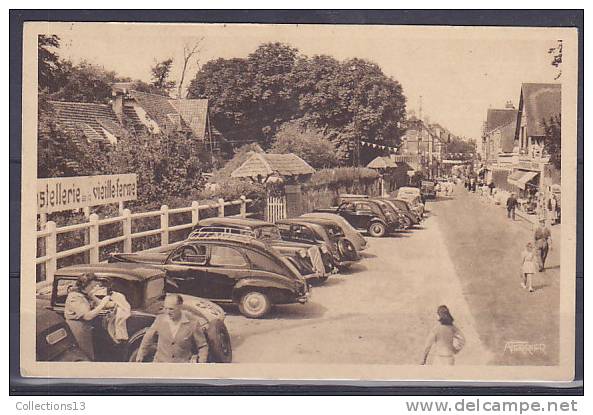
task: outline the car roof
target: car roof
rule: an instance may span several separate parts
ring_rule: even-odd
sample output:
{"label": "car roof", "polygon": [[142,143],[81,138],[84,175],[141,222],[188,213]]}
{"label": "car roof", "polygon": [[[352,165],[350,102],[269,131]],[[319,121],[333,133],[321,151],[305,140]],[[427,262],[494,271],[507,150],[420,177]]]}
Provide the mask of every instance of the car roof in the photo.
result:
{"label": "car roof", "polygon": [[237,226],[243,226],[253,228],[253,227],[268,226],[273,226],[274,224],[266,221],[255,219],[236,217],[217,217],[215,218],[210,218],[204,219],[199,221],[198,225],[203,226],[211,226],[215,224],[231,224]]}
{"label": "car roof", "polygon": [[313,223],[310,221],[306,220],[306,218],[292,218],[290,219],[284,219],[276,221],[277,225],[278,223],[295,224],[304,224],[316,226],[321,226],[321,225],[317,223]]}
{"label": "car roof", "polygon": [[114,263],[103,263],[91,264],[73,265],[56,270],[56,275],[65,276],[72,276],[77,277],[85,273],[91,272],[101,274],[114,274],[123,279],[135,281],[142,281],[164,273],[161,269],[149,265],[133,263],[116,262]]}
{"label": "car roof", "polygon": [[186,243],[199,242],[214,245],[228,245],[242,247],[248,246],[263,249],[268,249],[268,246],[263,242],[254,238],[249,236],[226,233],[213,232],[212,234],[207,234],[189,238],[183,242]]}

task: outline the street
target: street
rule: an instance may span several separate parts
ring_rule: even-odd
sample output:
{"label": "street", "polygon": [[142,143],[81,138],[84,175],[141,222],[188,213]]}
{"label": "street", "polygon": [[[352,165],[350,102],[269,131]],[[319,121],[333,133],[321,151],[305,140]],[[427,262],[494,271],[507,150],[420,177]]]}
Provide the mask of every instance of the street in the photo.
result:
{"label": "street", "polygon": [[[427,203],[429,215],[420,228],[383,238],[368,238],[370,247],[363,252],[364,258],[347,273],[334,275],[325,285],[314,287],[311,301],[304,305],[278,306],[268,319],[248,320],[229,307],[226,323],[232,336],[235,363],[326,363],[419,364],[427,334],[436,321],[436,307],[446,303],[466,337],[466,345],[456,358],[456,365],[497,364],[553,364],[557,362],[558,342],[558,247],[550,253],[546,273],[534,278],[536,292],[531,294],[519,287],[519,266],[521,249],[531,236],[531,230],[524,222],[508,222],[503,208],[484,203],[477,195],[468,193],[458,185],[454,198],[441,198]],[[508,342],[525,342],[529,345],[546,345],[533,353],[504,350]]]}

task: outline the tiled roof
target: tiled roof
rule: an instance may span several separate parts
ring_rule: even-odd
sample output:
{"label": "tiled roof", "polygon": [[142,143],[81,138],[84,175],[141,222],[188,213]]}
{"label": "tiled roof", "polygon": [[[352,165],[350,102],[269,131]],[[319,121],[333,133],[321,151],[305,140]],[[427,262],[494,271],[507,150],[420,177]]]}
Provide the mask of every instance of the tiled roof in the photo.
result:
{"label": "tiled roof", "polygon": [[50,101],[49,102],[55,112],[56,120],[64,130],[74,133],[83,133],[89,140],[104,141],[108,139],[103,132],[103,128],[112,134],[117,137],[122,137],[122,132],[121,127],[117,118],[110,105],[74,102]]}
{"label": "tiled roof", "polygon": [[183,120],[191,129],[197,139],[204,140],[206,132],[206,128],[208,105],[208,99],[178,99],[176,100],[169,100],[169,103],[176,109]]}
{"label": "tiled roof", "polygon": [[130,96],[134,99],[159,126],[159,127],[175,131],[179,127],[167,116],[170,114],[178,114],[178,112],[174,106],[170,102],[171,100],[167,97],[155,94],[146,93],[133,90],[129,92]]}
{"label": "tiled roof", "polygon": [[299,157],[292,153],[286,154],[277,154],[255,153],[241,165],[241,166],[231,173],[231,177],[255,177],[259,176],[266,177],[274,173],[277,173],[282,176],[287,176],[311,174],[315,171],[309,164]]}
{"label": "tiled roof", "polygon": [[509,153],[513,152],[514,146],[514,142],[516,127],[516,121],[511,121],[505,125],[500,127],[501,137],[501,141],[500,145],[501,147],[501,151],[505,153]]}
{"label": "tiled roof", "polygon": [[551,117],[556,116],[561,114],[561,84],[531,83],[523,83],[521,91],[521,101],[523,110],[526,111],[527,119],[527,136],[544,136],[545,132],[542,123],[544,119],[548,121]]}
{"label": "tiled roof", "polygon": [[487,114],[486,128],[486,132],[490,132],[494,130],[499,127],[503,126],[511,122],[516,122],[518,110],[514,109],[488,109]]}

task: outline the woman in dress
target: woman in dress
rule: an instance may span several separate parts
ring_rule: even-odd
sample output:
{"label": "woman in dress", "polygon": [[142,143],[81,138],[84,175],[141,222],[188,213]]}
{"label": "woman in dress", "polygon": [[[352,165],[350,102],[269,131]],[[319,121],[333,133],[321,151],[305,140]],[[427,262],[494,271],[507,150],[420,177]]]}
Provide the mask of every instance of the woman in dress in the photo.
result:
{"label": "woman in dress", "polygon": [[521,287],[530,291],[528,292],[534,292],[532,285],[533,276],[536,271],[536,264],[537,260],[535,252],[533,248],[533,242],[528,242],[525,249],[522,254],[521,283]]}
{"label": "woman in dress", "polygon": [[426,341],[423,357],[421,363],[424,366],[427,362],[429,354],[431,354],[431,365],[455,365],[455,356],[461,349],[464,345],[465,339],[462,332],[453,324],[454,320],[447,306],[442,304],[437,310],[437,315],[439,323],[431,331]]}

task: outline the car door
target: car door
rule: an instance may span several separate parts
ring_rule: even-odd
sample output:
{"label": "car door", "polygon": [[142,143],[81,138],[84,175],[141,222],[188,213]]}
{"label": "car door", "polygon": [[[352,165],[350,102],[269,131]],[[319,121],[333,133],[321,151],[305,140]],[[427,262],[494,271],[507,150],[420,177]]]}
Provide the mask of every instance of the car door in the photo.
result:
{"label": "car door", "polygon": [[176,292],[203,297],[206,291],[204,285],[206,281],[207,271],[207,262],[209,247],[207,244],[195,243],[186,243],[175,249],[168,258],[164,266],[166,274],[167,284],[167,291],[172,292]]}
{"label": "car door", "polygon": [[339,209],[339,214],[347,220],[350,224],[352,226],[357,229],[365,229],[367,226],[361,226],[361,222],[360,217],[357,213],[355,204],[350,202],[346,202],[341,205]]}
{"label": "car door", "polygon": [[223,245],[212,245],[210,249],[209,263],[208,269],[203,286],[204,292],[204,297],[212,300],[227,301],[232,300],[233,289],[237,281],[250,275],[250,269],[249,262],[240,248]]}

